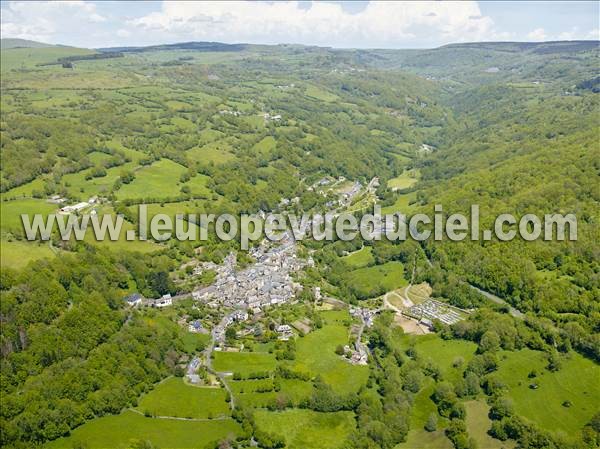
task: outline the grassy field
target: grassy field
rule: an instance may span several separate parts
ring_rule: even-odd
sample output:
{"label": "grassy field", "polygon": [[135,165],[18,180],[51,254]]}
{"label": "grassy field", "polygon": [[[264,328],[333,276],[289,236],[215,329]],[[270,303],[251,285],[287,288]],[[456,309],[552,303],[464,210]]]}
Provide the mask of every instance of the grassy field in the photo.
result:
{"label": "grassy field", "polygon": [[[426,383],[416,396],[411,413],[410,429],[408,433],[406,441],[397,445],[394,449],[452,449],[453,446],[449,439],[445,436],[443,428],[443,419],[439,418],[437,431],[429,432],[424,429],[425,424],[430,414],[433,413],[437,414],[437,407],[430,398],[434,389],[434,383],[432,379],[427,379]],[[486,449],[482,447],[479,449]]]}
{"label": "grassy field", "polygon": [[329,311],[322,313],[326,324],[320,329],[315,330],[306,336],[297,340],[296,358],[293,368],[298,371],[309,372],[315,375],[320,374],[325,381],[335,390],[341,393],[353,392],[358,390],[361,386],[365,384],[368,377],[368,367],[352,365],[334,353],[337,345],[344,345],[348,343],[348,329],[343,323],[349,316],[346,311]]}
{"label": "grassy field", "polygon": [[273,379],[260,379],[257,380],[230,381],[229,384],[237,401],[251,407],[263,408],[269,405],[269,403],[280,395],[285,396],[297,404],[302,400],[310,396],[313,389],[312,382],[308,382],[294,379],[280,379],[281,388],[279,392],[275,391],[258,392],[257,390],[261,388],[273,386]]}
{"label": "grassy field", "polygon": [[342,260],[348,265],[354,268],[359,268],[364,267],[374,262],[374,259],[372,255],[372,248],[366,245],[365,247],[346,256],[342,257]]}
{"label": "grassy field", "polygon": [[[118,240],[110,240],[107,233],[104,239],[100,241],[96,239],[90,225],[90,229],[86,234],[85,241],[89,243],[100,247],[104,247],[113,251],[123,251],[149,253],[160,250],[161,246],[157,243],[151,240],[142,241],[137,239],[129,241],[125,238],[128,230],[138,230],[132,223],[123,220],[123,225]],[[105,206],[98,213],[99,218],[102,219],[101,215],[108,214],[113,216],[113,220],[116,219],[114,211],[111,207]]]}
{"label": "grassy field", "polygon": [[235,158],[234,154],[230,152],[231,146],[223,140],[221,141],[212,142],[200,147],[196,147],[186,151],[186,155],[190,160],[198,162],[213,162],[216,164],[224,163]]}
{"label": "grassy field", "polygon": [[18,269],[24,267],[31,261],[46,258],[54,257],[55,253],[50,248],[48,243],[43,243],[23,241],[12,241],[0,240],[0,265],[2,268],[7,267]]}
{"label": "grassy field", "polygon": [[267,155],[272,152],[271,151],[275,149],[276,145],[276,143],[275,139],[271,136],[264,137],[261,141],[254,145],[253,150],[261,154],[263,154]]}
{"label": "grassy field", "polygon": [[388,187],[395,189],[405,189],[410,187],[418,181],[419,173],[417,170],[410,170],[402,172],[402,174],[396,177],[389,180],[388,183]]}
{"label": "grassy field", "polygon": [[211,337],[207,334],[185,332],[182,337],[182,339],[184,346],[184,350],[188,353],[192,353],[196,351],[199,344],[207,345]]}
{"label": "grassy field", "polygon": [[49,214],[57,211],[57,205],[48,203],[44,200],[38,199],[21,199],[13,201],[4,201],[0,202],[0,229],[2,233],[9,232],[21,232],[24,236],[21,214],[28,214],[33,220],[33,215],[37,214],[41,214],[45,217]]}
{"label": "grassy field", "polygon": [[183,166],[167,159],[163,159],[152,164],[137,171],[135,180],[129,184],[123,185],[117,193],[117,197],[120,199],[161,198],[178,196],[180,192],[179,177],[187,170]]}
{"label": "grassy field", "polygon": [[44,190],[44,178],[39,177],[31,181],[22,185],[9,190],[2,195],[3,198],[7,198],[9,199],[23,197],[31,197],[34,191],[43,192]]}
{"label": "grassy field", "polygon": [[148,418],[131,411],[126,411],[118,415],[107,416],[95,419],[75,429],[69,437],[59,439],[44,445],[48,449],[71,449],[81,443],[87,449],[129,449],[134,441],[150,441],[154,446],[162,449],[201,448],[214,441],[215,442],[228,436],[234,436],[241,432],[240,426],[231,419],[215,421],[194,421]]}
{"label": "grassy field", "polygon": [[464,402],[466,410],[466,423],[469,436],[475,439],[479,448],[492,449],[512,449],[516,444],[511,441],[502,441],[492,438],[487,432],[491,427],[491,421],[488,416],[488,413],[490,408],[485,402],[476,400]]}
{"label": "grassy field", "polygon": [[404,268],[402,262],[392,261],[381,265],[377,265],[369,267],[356,269],[345,274],[344,278],[347,285],[363,295],[368,296],[379,296],[380,287],[387,291],[394,290],[407,284],[407,282],[404,278]]}
{"label": "grassy field", "polygon": [[6,71],[14,69],[29,68],[33,68],[38,64],[51,62],[55,62],[58,58],[77,55],[93,54],[95,52],[91,50],[72,47],[50,47],[48,48],[23,48],[3,49],[1,55],[1,63],[2,71]]}
{"label": "grassy field", "polygon": [[126,171],[133,171],[137,166],[137,162],[129,162],[119,166],[110,168],[106,170],[106,176],[95,178],[88,180],[84,178],[90,173],[91,169],[81,171],[64,175],[62,181],[66,188],[72,196],[85,200],[94,195],[104,195],[108,193],[121,174]]}
{"label": "grassy field", "polygon": [[315,99],[327,102],[331,102],[336,100],[340,97],[332,93],[331,93],[310,84],[306,89],[306,95]]}
{"label": "grassy field", "polygon": [[[436,334],[431,334],[420,336],[403,336],[400,342],[402,349],[406,349],[409,345],[413,345],[419,357],[423,359],[429,359],[435,363],[440,369],[445,379],[450,380],[455,380],[460,377],[465,366],[474,355],[477,347],[477,345],[469,341],[461,340],[444,340]],[[464,361],[461,367],[454,367],[454,362],[461,357]]]}
{"label": "grassy field", "polygon": [[149,413],[154,416],[164,416],[188,418],[204,418],[224,416],[230,416],[229,404],[225,401],[226,391],[220,388],[200,387],[186,385],[181,378],[172,377],[160,383],[150,392],[141,398],[136,409],[143,413]]}
{"label": "grassy field", "polygon": [[247,352],[242,353],[236,352],[217,352],[212,353],[214,354],[214,361],[213,365],[215,370],[221,372],[236,372],[245,375],[256,372],[271,371],[275,369],[276,365],[275,355],[255,352],[251,353]]}
{"label": "grassy field", "polygon": [[410,213],[414,211],[414,206],[408,204],[416,198],[416,194],[413,192],[405,194],[400,194],[397,198],[394,204],[382,208],[382,214],[403,213]]}
{"label": "grassy field", "polygon": [[292,409],[281,412],[271,412],[260,410],[255,413],[256,423],[260,429],[284,437],[287,449],[335,449],[344,447],[345,440],[355,427],[353,412],[320,413],[309,410]]}
{"label": "grassy field", "polygon": [[[570,353],[570,359],[564,360],[559,371],[551,373],[544,369],[547,364],[546,356],[541,352],[525,349],[514,352],[501,352],[500,357],[500,366],[497,374],[509,387],[508,396],[513,399],[516,413],[535,422],[547,430],[564,432],[568,435],[575,435],[590,419],[598,410],[597,401],[600,396],[600,366],[574,352]],[[536,378],[529,380],[528,375],[532,370],[536,370],[538,374]],[[572,405],[568,408],[562,405],[564,401],[570,401]],[[534,382],[538,385],[538,389],[532,389],[528,386]]]}

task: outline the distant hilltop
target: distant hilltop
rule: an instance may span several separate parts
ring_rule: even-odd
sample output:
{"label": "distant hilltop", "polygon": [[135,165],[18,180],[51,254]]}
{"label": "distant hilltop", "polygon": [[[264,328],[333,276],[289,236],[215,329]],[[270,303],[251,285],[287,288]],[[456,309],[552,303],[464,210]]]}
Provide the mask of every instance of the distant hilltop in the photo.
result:
{"label": "distant hilltop", "polygon": [[596,40],[576,40],[572,41],[556,41],[534,42],[484,42],[462,43],[449,44],[438,48],[441,49],[447,49],[451,48],[458,49],[485,49],[497,51],[518,52],[525,51],[529,51],[540,54],[560,52],[579,51],[584,51],[596,49],[600,46],[600,41]]}
{"label": "distant hilltop", "polygon": [[54,45],[30,40],[14,38],[4,38],[0,40],[0,49],[23,48],[38,48],[53,47]]}
{"label": "distant hilltop", "polygon": [[190,50],[212,52],[242,51],[249,46],[246,44],[230,44],[215,42],[183,42],[185,43],[166,44],[147,46],[117,47],[103,48],[96,49],[99,51],[104,52],[118,52],[122,53],[131,52],[139,52],[163,50]]}
{"label": "distant hilltop", "polygon": [[[600,48],[600,40],[575,40],[570,41],[522,42],[484,42],[454,43],[434,48],[416,49],[420,51],[430,51],[456,49],[487,50],[505,52],[530,52],[540,54],[563,52],[573,52],[593,50]],[[268,45],[240,43],[230,44],[219,42],[190,41],[180,43],[138,46],[102,47],[94,50],[104,53],[131,53],[167,50],[187,50],[211,52],[234,52],[246,50],[255,47],[273,47],[280,46],[287,47],[335,49],[331,47],[319,47],[310,45],[290,44]],[[54,45],[30,40],[13,38],[5,38],[1,40],[1,49],[26,48],[66,47],[63,45]],[[378,49],[354,49],[360,51],[370,51]],[[407,48],[398,48],[394,50],[407,50]],[[393,48],[381,51],[394,51]]]}

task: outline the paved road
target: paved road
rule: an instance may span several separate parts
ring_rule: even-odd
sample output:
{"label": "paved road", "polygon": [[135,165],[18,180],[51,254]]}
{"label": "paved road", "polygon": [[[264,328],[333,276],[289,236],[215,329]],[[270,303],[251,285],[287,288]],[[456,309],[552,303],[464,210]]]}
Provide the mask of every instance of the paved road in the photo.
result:
{"label": "paved road", "polygon": [[[514,317],[520,319],[524,319],[525,315],[517,309],[508,304],[505,300],[493,294],[483,290],[467,282],[465,282],[469,287],[473,289],[491,301],[508,307],[509,309],[509,313]],[[429,266],[433,266],[431,262],[427,256],[426,260]]]}
{"label": "paved road", "polygon": [[520,319],[524,319],[525,315],[517,309],[511,306],[503,299],[486,291],[480,289],[474,285],[468,284],[471,288],[484,296],[491,301],[508,307],[509,309],[509,313],[513,316]]}
{"label": "paved road", "polygon": [[218,333],[224,332],[228,322],[229,322],[230,316],[226,315],[216,327],[212,330],[211,335],[211,339],[210,343],[204,352],[205,352],[206,367],[208,371],[219,378],[229,394],[230,400],[229,404],[232,411],[235,409],[235,402],[233,393],[230,387],[227,382],[225,374],[218,372],[213,368],[212,364],[212,360],[211,356],[215,346],[215,342]]}

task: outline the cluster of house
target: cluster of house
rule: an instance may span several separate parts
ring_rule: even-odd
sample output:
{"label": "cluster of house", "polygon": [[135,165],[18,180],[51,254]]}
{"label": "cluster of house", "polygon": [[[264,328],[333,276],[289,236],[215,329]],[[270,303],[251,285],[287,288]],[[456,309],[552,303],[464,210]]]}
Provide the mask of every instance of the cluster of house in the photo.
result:
{"label": "cluster of house", "polygon": [[362,190],[362,186],[359,181],[355,181],[349,188],[345,189],[341,192],[339,203],[342,205],[346,205],[350,203]]}
{"label": "cluster of house", "polygon": [[293,338],[294,334],[293,333],[292,327],[286,324],[281,324],[276,327],[275,330],[278,334],[278,339],[283,341],[287,341],[292,338]]}
{"label": "cluster of house", "polygon": [[225,332],[227,327],[232,324],[236,322],[242,322],[248,320],[249,316],[248,312],[242,309],[238,309],[230,313],[224,317],[218,325],[214,328],[212,332],[215,345],[214,351],[221,351],[224,345],[225,341]]}
{"label": "cluster of house", "polygon": [[344,346],[344,354],[347,356],[350,363],[357,365],[368,365],[368,352],[365,345],[356,343],[354,349],[347,345]]}
{"label": "cluster of house", "polygon": [[173,300],[171,294],[167,293],[160,298],[153,300],[152,306],[155,307],[161,308],[165,307],[170,306],[173,304]]}
{"label": "cluster of house", "polygon": [[264,113],[263,116],[264,120],[267,121],[280,121],[282,118],[282,116],[278,114],[274,115],[272,115],[269,113]]}
{"label": "cluster of house", "polygon": [[[77,213],[97,203],[99,197],[95,196],[90,198],[87,202],[81,202],[71,205],[67,205],[60,208],[59,213],[64,215],[66,214]],[[64,203],[66,200],[57,195],[53,195],[49,200],[49,202],[60,204]],[[96,213],[93,210],[92,213]]]}
{"label": "cluster of house", "polygon": [[370,327],[373,325],[375,317],[378,311],[379,310],[375,310],[364,308],[350,306],[349,309],[351,316],[358,318],[362,320],[366,327]]}
{"label": "cluster of house", "polygon": [[124,299],[128,306],[133,307],[144,305],[161,308],[173,305],[173,297],[169,294],[164,294],[161,298],[155,299],[148,299],[144,298],[141,294],[136,292],[129,295],[124,298]]}
{"label": "cluster of house", "polygon": [[220,110],[219,113],[221,115],[228,115],[239,116],[241,113],[239,111],[229,110]]}
{"label": "cluster of house", "polygon": [[206,332],[200,321],[201,320],[194,320],[188,324],[188,331],[192,333],[204,333]]}
{"label": "cluster of house", "polygon": [[304,266],[306,262],[296,257],[295,242],[286,235],[279,246],[270,247],[266,242],[250,251],[250,255],[256,259],[256,263],[250,267],[242,270],[236,270],[236,257],[234,253],[229,254],[222,265],[204,264],[201,269],[214,269],[217,273],[213,285],[192,292],[192,296],[195,300],[203,302],[212,308],[225,307],[237,309],[248,309],[256,313],[260,312],[264,307],[285,303],[293,299],[296,292],[302,287],[292,279],[292,274]]}
{"label": "cluster of house", "polygon": [[428,297],[427,301],[417,304],[404,311],[405,314],[419,321],[429,327],[433,327],[433,321],[438,320],[447,325],[451,325],[464,319],[464,316],[458,311],[444,303]]}

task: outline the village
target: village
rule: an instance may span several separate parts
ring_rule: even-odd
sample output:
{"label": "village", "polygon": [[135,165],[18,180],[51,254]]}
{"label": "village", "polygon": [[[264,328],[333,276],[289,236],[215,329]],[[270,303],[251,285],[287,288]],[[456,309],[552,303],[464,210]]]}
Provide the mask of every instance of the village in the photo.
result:
{"label": "village", "polygon": [[297,272],[307,264],[311,265],[315,263],[310,259],[306,262],[297,257],[295,243],[287,233],[276,247],[265,241],[261,245],[250,250],[250,254],[257,262],[248,268],[241,270],[236,270],[236,256],[233,252],[226,257],[222,266],[210,262],[204,263],[195,268],[194,274],[199,274],[204,270],[213,270],[217,273],[213,285],[192,291],[192,297],[196,300],[202,302],[213,308],[231,308],[251,311],[258,314],[263,308],[288,302],[301,287],[292,277],[293,273]]}

